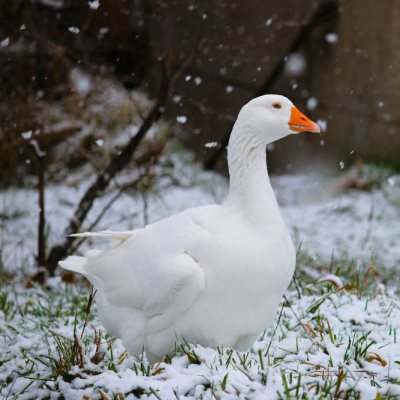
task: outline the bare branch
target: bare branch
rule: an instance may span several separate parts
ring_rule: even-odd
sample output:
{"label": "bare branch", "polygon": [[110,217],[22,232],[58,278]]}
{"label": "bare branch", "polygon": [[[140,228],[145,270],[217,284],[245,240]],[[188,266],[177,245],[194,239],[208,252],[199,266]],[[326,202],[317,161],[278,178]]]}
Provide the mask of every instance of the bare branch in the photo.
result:
{"label": "bare branch", "polygon": [[46,257],[45,250],[46,252],[45,233],[45,223],[46,225],[45,216],[45,160],[46,152],[41,149],[36,139],[34,139],[29,142],[33,148],[37,161],[38,190],[39,219],[38,220],[37,247],[38,251],[37,258],[37,262],[39,266],[45,265]]}

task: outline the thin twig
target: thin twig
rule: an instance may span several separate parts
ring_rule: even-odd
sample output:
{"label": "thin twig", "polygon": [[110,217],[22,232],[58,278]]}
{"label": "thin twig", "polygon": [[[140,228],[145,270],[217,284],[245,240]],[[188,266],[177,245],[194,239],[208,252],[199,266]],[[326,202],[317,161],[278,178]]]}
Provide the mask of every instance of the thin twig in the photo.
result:
{"label": "thin twig", "polygon": [[37,262],[39,266],[45,265],[46,250],[45,237],[45,223],[46,225],[45,216],[45,160],[46,152],[40,149],[39,144],[35,138],[29,142],[33,149],[37,160],[38,191],[39,214],[38,223],[37,246]]}
{"label": "thin twig", "polygon": [[281,319],[283,313],[284,305],[283,303],[278,317],[278,319],[276,325],[275,325],[273,333],[272,333],[268,347],[264,355],[265,356],[267,356],[268,353],[272,344],[273,339],[275,335]]}
{"label": "thin twig", "polygon": [[301,294],[302,288],[299,280],[297,276],[296,272],[294,272],[293,279],[294,286],[295,286],[299,301],[301,298]]}
{"label": "thin twig", "polygon": [[87,304],[86,308],[86,312],[84,324],[81,332],[80,339],[81,340],[82,339],[86,328],[90,313],[94,298],[97,292],[97,290],[93,287],[91,288],[91,292],[89,295]]}

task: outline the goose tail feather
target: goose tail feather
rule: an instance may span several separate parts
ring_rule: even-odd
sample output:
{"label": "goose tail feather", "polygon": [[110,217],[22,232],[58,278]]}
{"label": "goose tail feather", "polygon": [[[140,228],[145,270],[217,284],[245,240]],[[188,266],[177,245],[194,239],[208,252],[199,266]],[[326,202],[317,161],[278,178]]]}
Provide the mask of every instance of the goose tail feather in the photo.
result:
{"label": "goose tail feather", "polygon": [[70,271],[79,273],[85,276],[87,275],[87,274],[84,268],[88,258],[87,257],[75,256],[69,256],[68,258],[64,260],[59,262],[59,264],[62,268]]}
{"label": "goose tail feather", "polygon": [[94,232],[85,232],[77,233],[69,235],[69,236],[74,237],[103,237],[121,241],[124,241],[128,239],[134,235],[134,231],[126,231],[116,232],[108,230],[104,231]]}

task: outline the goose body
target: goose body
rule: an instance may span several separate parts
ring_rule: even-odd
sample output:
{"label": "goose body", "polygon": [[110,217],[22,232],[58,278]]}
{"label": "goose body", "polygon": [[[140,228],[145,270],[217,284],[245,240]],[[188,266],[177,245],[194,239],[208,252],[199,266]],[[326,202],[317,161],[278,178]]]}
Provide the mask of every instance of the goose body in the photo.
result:
{"label": "goose body", "polygon": [[230,175],[230,193],[222,204],[192,208],[135,231],[117,232],[83,233],[78,236],[105,236],[117,239],[119,243],[110,249],[84,257],[71,256],[60,263],[61,267],[83,274],[96,287],[99,316],[108,332],[122,339],[129,352],[138,353],[144,348],[150,361],[154,361],[174,350],[175,343],[182,337],[187,341],[213,347],[221,345],[243,350],[249,348],[259,334],[273,322],[280,301],[293,275],[295,264],[295,250],[280,213],[267,173],[265,150],[266,144],[291,133],[302,131],[319,131],[319,127],[302,114],[284,96],[266,95],[253,100],[243,107],[232,132],[228,148],[228,160]]}

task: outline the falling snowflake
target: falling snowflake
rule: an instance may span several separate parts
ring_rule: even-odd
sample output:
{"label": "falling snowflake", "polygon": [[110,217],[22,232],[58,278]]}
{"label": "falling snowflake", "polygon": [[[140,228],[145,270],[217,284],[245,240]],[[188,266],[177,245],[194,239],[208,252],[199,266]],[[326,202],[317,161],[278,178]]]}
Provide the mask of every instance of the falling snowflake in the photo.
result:
{"label": "falling snowflake", "polygon": [[9,45],[10,41],[10,40],[8,37],[4,39],[5,40],[0,41],[0,46],[3,47],[7,47]]}
{"label": "falling snowflake", "polygon": [[285,72],[290,76],[298,76],[302,74],[305,70],[307,65],[306,60],[303,54],[299,53],[292,53],[287,56],[287,58],[285,66]]}
{"label": "falling snowflake", "polygon": [[176,117],[177,122],[181,124],[185,124],[187,121],[187,117],[185,115],[181,115]]}
{"label": "falling snowflake", "polygon": [[321,128],[321,132],[326,132],[327,128],[327,122],[326,120],[322,120],[320,119],[316,121],[317,123],[320,127]]}
{"label": "falling snowflake", "polygon": [[325,39],[327,43],[333,44],[337,42],[338,40],[338,35],[335,33],[329,33],[325,35]]}
{"label": "falling snowflake", "polygon": [[71,33],[78,34],[80,31],[81,30],[77,27],[69,27],[68,29]]}
{"label": "falling snowflake", "polygon": [[310,97],[307,101],[307,105],[306,103],[307,109],[312,110],[313,110],[317,107],[318,103],[318,100],[314,97]]}
{"label": "falling snowflake", "polygon": [[98,9],[100,5],[100,1],[98,0],[92,0],[88,2],[88,4],[90,8],[96,10]]}
{"label": "falling snowflake", "polygon": [[33,131],[31,130],[27,130],[29,131],[25,131],[21,133],[21,135],[24,139],[29,140],[32,136]]}
{"label": "falling snowflake", "polygon": [[270,26],[272,23],[272,18],[268,18],[265,23],[266,26]]}
{"label": "falling snowflake", "polygon": [[214,142],[208,142],[204,144],[204,147],[209,148],[213,148],[217,147],[219,143],[216,141],[212,141]]}

